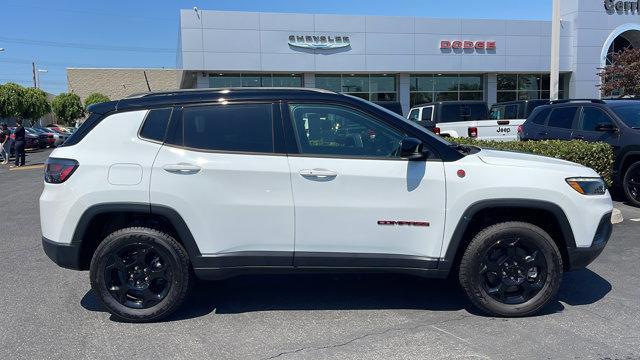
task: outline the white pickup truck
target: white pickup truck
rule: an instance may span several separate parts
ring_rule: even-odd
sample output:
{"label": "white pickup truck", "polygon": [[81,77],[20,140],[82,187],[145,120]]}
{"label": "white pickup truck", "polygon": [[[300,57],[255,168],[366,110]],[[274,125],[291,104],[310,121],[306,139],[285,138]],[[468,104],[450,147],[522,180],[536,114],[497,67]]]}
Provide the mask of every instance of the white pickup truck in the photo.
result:
{"label": "white pickup truck", "polygon": [[549,102],[546,100],[524,100],[494,104],[489,114],[486,103],[481,101],[446,101],[427,104],[413,107],[409,113],[408,119],[417,123],[444,137],[470,137],[484,140],[507,141],[518,140],[518,130],[535,107]]}

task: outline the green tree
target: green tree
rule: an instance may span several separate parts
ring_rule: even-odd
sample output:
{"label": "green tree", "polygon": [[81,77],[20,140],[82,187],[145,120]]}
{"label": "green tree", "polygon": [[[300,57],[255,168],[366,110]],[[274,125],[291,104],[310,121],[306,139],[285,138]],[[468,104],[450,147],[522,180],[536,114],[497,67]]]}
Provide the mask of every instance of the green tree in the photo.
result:
{"label": "green tree", "polygon": [[25,88],[15,83],[7,83],[0,86],[0,118],[21,118],[24,110],[24,98]]}
{"label": "green tree", "polygon": [[623,97],[627,96],[634,97],[640,97],[640,49],[634,49],[631,48],[612,54],[612,63],[601,69],[598,74],[601,79],[600,91],[603,97]]}
{"label": "green tree", "polygon": [[23,99],[23,107],[22,111],[21,118],[30,120],[32,126],[38,119],[39,119],[51,111],[51,108],[49,103],[45,92],[39,89],[35,88],[28,88],[24,90]]}
{"label": "green tree", "polygon": [[89,107],[90,105],[103,102],[107,102],[111,100],[105,95],[100,93],[93,93],[91,94],[85,98],[84,105],[85,103],[85,109]]}
{"label": "green tree", "polygon": [[62,122],[67,125],[71,125],[74,121],[84,115],[84,109],[81,101],[79,96],[75,94],[71,93],[61,93],[53,99],[51,106],[56,117]]}

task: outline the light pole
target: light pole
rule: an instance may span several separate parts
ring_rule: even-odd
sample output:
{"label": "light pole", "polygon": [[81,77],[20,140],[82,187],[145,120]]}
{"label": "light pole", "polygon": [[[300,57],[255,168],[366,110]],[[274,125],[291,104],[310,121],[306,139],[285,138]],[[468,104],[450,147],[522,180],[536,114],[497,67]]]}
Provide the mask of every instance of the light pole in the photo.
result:
{"label": "light pole", "polygon": [[40,80],[40,73],[48,73],[48,70],[46,69],[37,69],[37,75],[36,88],[40,88],[41,85]]}
{"label": "light pole", "polygon": [[550,62],[551,66],[550,73],[550,100],[557,100],[559,96],[559,78],[560,56],[560,39],[561,25],[560,0],[553,0],[551,43],[551,57]]}

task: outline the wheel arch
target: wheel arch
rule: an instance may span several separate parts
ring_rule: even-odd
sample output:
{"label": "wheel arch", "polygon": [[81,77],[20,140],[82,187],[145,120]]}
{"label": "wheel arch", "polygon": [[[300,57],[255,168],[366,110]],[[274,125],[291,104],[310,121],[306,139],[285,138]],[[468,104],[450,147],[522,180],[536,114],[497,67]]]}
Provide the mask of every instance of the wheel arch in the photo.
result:
{"label": "wheel arch", "polygon": [[167,206],[141,203],[105,203],[89,207],[80,217],[72,238],[71,244],[79,247],[78,263],[81,270],[87,270],[94,252],[98,245],[106,236],[114,231],[125,227],[136,226],[144,226],[167,232],[185,247],[190,258],[194,259],[201,255],[194,238],[186,223],[177,211]]}
{"label": "wheel arch", "polygon": [[633,148],[626,150],[620,158],[619,163],[615,167],[619,170],[618,175],[619,173],[620,184],[624,178],[627,169],[634,163],[640,161],[640,146],[634,146]]}
{"label": "wheel arch", "polygon": [[572,228],[566,215],[559,205],[547,201],[527,199],[497,199],[493,200],[485,200],[474,203],[467,208],[458,222],[448,246],[444,257],[439,264],[439,270],[450,272],[459,262],[461,257],[470,241],[477,232],[486,227],[500,222],[517,220],[529,222],[542,228],[549,233],[556,243],[561,253],[564,265],[569,265],[569,248],[575,248],[576,244]]}

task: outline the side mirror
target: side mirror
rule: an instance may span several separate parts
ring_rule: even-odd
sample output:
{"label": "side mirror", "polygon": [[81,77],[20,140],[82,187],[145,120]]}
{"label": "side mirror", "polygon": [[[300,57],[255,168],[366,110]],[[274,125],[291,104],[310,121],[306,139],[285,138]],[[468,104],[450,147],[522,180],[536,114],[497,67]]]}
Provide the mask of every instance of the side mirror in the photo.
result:
{"label": "side mirror", "polygon": [[600,123],[596,125],[595,130],[601,132],[613,132],[618,131],[618,128],[614,125],[610,123]]}
{"label": "side mirror", "polygon": [[407,137],[400,142],[400,157],[405,158],[409,160],[419,160],[423,159],[427,156],[424,151],[423,144],[421,140],[415,138]]}

